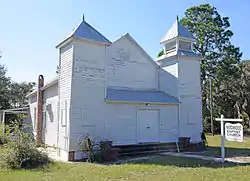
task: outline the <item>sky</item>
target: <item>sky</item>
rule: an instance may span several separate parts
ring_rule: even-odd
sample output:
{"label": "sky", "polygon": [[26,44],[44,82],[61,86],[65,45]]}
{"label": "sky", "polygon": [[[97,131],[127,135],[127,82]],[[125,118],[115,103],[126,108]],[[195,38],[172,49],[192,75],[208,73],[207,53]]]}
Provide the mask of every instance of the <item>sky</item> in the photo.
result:
{"label": "sky", "polygon": [[46,82],[56,76],[56,67],[59,63],[58,54],[58,50],[54,47],[60,42],[81,22],[83,13],[86,21],[100,32],[112,42],[128,32],[147,52],[154,60],[162,47],[159,42],[174,22],[177,15],[182,18],[186,9],[192,6],[208,3],[216,7],[222,16],[228,16],[231,24],[231,29],[234,34],[232,41],[237,47],[238,45],[243,53],[243,59],[250,59],[249,43],[250,39],[249,33],[250,25],[249,21],[250,15],[249,9],[250,5],[250,0],[157,0],[21,0],[0,0],[0,48],[2,56],[0,60],[0,64],[4,64],[8,70],[7,75],[17,82],[26,81],[36,81],[39,74],[43,74]]}

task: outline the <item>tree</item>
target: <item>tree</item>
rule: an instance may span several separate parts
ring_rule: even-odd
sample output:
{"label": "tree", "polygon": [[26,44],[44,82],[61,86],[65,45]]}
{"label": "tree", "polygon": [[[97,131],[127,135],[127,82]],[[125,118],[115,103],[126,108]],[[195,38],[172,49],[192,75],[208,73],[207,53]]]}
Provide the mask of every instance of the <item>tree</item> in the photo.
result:
{"label": "tree", "polygon": [[26,96],[29,92],[35,85],[35,83],[33,82],[25,82],[17,83],[12,81],[11,78],[6,75],[7,71],[7,70],[4,65],[1,65],[0,63],[0,110],[2,109],[15,108],[24,106],[28,104],[28,101]]}
{"label": "tree", "polygon": [[164,54],[164,50],[162,50],[158,53],[157,57],[159,57],[163,55]]}
{"label": "tree", "polygon": [[9,90],[11,85],[11,81],[9,77],[6,76],[6,72],[7,72],[6,68],[2,65],[0,65],[0,110],[3,109],[10,108],[11,106],[9,101],[10,97],[10,93]]}
{"label": "tree", "polygon": [[212,89],[214,100],[214,112],[216,117],[222,114],[228,117],[238,117],[238,115],[235,106],[240,96],[237,92],[237,88],[233,82],[241,77],[239,64],[242,54],[239,48],[234,46],[230,41],[233,33],[230,29],[229,17],[221,17],[216,8],[208,4],[203,4],[201,5],[192,7],[186,10],[185,15],[180,22],[197,38],[197,42],[194,46],[194,50],[198,53],[202,55],[203,59],[201,61],[201,76],[202,90],[203,112],[203,120],[209,120],[206,118],[210,117],[207,102],[208,98],[207,96],[209,91],[208,86],[208,79],[213,79],[213,84]]}
{"label": "tree", "polygon": [[10,94],[11,94],[10,98],[10,102],[13,107],[23,107],[27,105],[28,103],[27,97],[26,96],[30,91],[36,84],[33,82],[23,82],[19,83],[13,82],[12,83],[10,87]]}

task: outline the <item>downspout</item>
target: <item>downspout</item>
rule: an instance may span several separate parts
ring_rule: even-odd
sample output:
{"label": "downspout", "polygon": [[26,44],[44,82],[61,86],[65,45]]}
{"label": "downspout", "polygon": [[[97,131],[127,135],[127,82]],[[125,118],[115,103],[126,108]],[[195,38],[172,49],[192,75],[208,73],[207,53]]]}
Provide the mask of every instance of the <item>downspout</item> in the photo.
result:
{"label": "downspout", "polygon": [[36,124],[36,141],[38,145],[44,144],[43,143],[43,91],[41,89],[44,85],[44,79],[43,75],[39,75],[38,79],[37,96],[37,104],[36,121],[37,119]]}

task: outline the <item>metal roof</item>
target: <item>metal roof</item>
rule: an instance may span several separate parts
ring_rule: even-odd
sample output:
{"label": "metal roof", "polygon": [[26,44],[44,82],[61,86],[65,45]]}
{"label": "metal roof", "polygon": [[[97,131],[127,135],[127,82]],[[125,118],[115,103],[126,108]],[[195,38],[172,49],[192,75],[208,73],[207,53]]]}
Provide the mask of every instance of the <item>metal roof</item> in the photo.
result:
{"label": "metal roof", "polygon": [[176,37],[181,37],[190,39],[194,39],[195,41],[195,37],[192,34],[192,33],[187,30],[178,20],[177,18],[175,22],[173,25],[168,31],[166,35],[164,36],[160,42],[161,43],[162,43],[168,40],[172,39]]}
{"label": "metal roof", "polygon": [[113,88],[108,88],[107,91],[107,95],[106,100],[109,101],[134,102],[153,103],[169,103],[176,104],[181,102],[176,98],[165,93],[160,91],[150,91],[132,90],[121,90]]}
{"label": "metal roof", "polygon": [[60,47],[59,46],[70,38],[73,37],[85,39],[91,40],[93,41],[102,43],[107,44],[111,44],[111,42],[104,36],[94,28],[90,25],[83,19],[81,23],[75,28],[72,31],[63,41],[56,46],[56,47]]}
{"label": "metal roof", "polygon": [[193,52],[184,50],[178,50],[177,53],[177,55],[181,55],[189,57],[198,58],[202,58],[202,56]]}

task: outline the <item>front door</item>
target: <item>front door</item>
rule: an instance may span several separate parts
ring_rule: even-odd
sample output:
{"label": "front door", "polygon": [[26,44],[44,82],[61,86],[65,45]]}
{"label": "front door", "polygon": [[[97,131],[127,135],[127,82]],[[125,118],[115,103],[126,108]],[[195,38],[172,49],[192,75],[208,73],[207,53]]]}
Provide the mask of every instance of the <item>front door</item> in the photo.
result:
{"label": "front door", "polygon": [[159,116],[159,112],[158,110],[144,109],[138,109],[137,112],[137,141],[138,143],[157,142],[158,140],[158,128]]}

